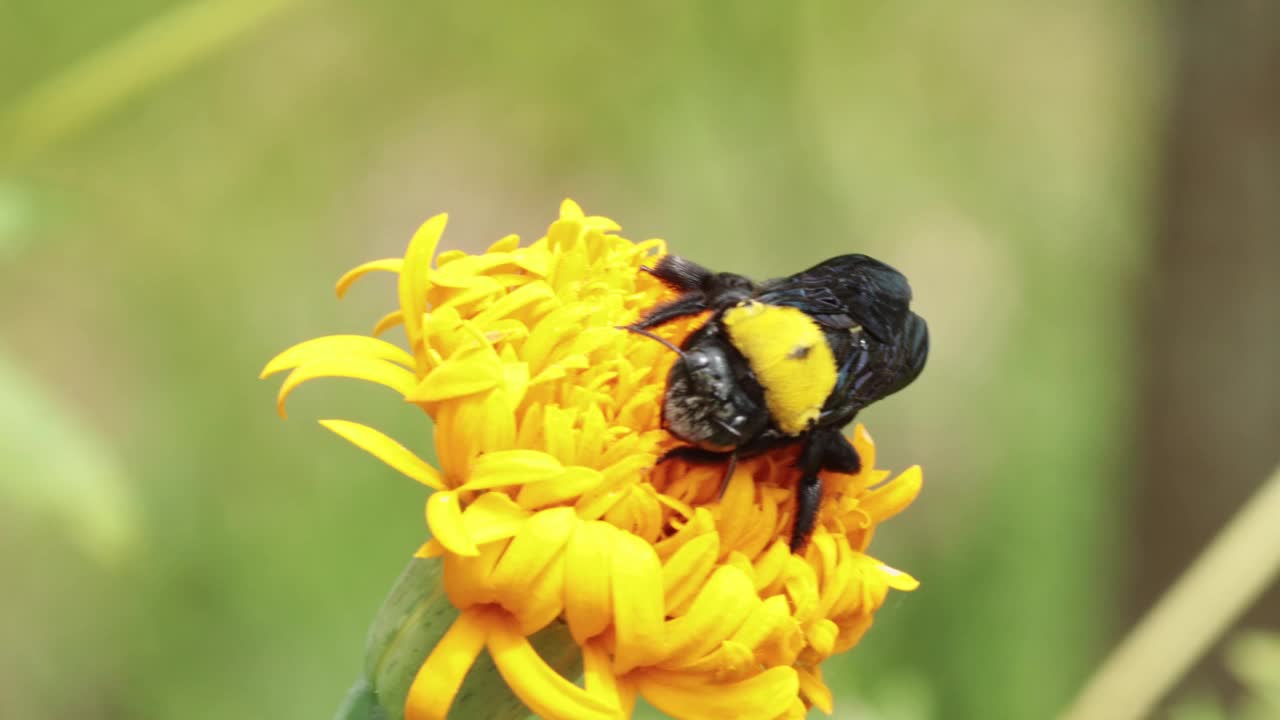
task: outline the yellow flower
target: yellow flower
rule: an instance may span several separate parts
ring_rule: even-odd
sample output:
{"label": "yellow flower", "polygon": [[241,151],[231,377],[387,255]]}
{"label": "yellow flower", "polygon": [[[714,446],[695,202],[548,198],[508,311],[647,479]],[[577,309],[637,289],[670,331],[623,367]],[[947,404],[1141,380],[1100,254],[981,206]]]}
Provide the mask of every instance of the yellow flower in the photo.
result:
{"label": "yellow flower", "polygon": [[[279,409],[298,384],[325,375],[358,378],[389,387],[432,417],[438,469],[376,429],[345,420],[321,420],[324,426],[433,490],[425,504],[431,536],[416,556],[441,559],[446,597],[462,612],[421,666],[404,705],[408,719],[443,718],[474,659],[486,648],[507,684],[530,710],[545,718],[627,718],[638,694],[674,718],[799,718],[810,705],[831,713],[832,697],[820,674],[822,660],[857,643],[890,589],[912,590],[918,582],[864,554],[877,525],[911,503],[921,486],[918,466],[887,482],[889,472],[874,469],[875,449],[861,425],[853,432],[865,469],[856,475],[825,475],[825,503],[804,555],[792,555],[787,544],[794,505],[794,450],[741,461],[721,497],[722,468],[655,460],[678,443],[660,428],[660,403],[674,354],[655,341],[618,329],[664,298],[667,290],[639,268],[666,251],[662,240],[634,243],[615,234],[619,226],[566,200],[544,237],[526,246],[510,235],[480,254],[436,250],[447,217],[430,218],[414,236],[404,258],[378,260],[356,267],[337,283],[341,296],[355,280],[375,270],[398,273],[399,308],[378,322],[374,334],[402,324],[409,351],[374,337],[339,335],[302,342],[271,360],[262,375],[290,370],[279,392]],[[565,680],[535,652],[527,637],[557,621],[565,623],[584,658],[582,685]],[[678,343],[700,319],[664,326],[658,333]]]}

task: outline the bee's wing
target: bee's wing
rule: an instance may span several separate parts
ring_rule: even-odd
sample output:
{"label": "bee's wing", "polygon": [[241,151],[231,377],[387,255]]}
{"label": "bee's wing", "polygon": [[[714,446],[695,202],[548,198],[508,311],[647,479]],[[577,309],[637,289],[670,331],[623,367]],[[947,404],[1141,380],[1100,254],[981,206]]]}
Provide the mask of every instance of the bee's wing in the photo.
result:
{"label": "bee's wing", "polygon": [[842,425],[851,420],[859,410],[904,388],[919,376],[925,365],[929,351],[929,336],[926,321],[914,313],[909,313],[898,342],[889,344],[873,343],[860,351],[846,353],[839,369],[836,386],[829,397],[820,422],[825,424]]}
{"label": "bee's wing", "polygon": [[761,301],[770,304],[796,307],[812,317],[823,326],[834,329],[848,329],[859,327],[880,343],[891,343],[901,330],[907,316],[912,293],[906,278],[895,269],[877,260],[861,254],[851,254],[830,259],[797,274],[763,283],[758,296]]}

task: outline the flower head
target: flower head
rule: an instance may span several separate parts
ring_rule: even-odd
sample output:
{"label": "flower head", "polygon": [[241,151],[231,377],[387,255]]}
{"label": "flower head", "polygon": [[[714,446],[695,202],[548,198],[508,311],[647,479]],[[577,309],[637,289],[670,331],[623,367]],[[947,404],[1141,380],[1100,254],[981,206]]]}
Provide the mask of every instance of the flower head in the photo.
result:
{"label": "flower head", "polygon": [[[627,718],[637,694],[676,718],[799,718],[810,705],[830,713],[832,700],[819,669],[824,659],[857,643],[890,589],[914,590],[917,581],[864,554],[877,525],[909,505],[921,487],[918,466],[893,478],[874,467],[874,445],[860,425],[853,438],[865,468],[855,475],[825,474],[825,499],[811,542],[801,556],[787,548],[794,503],[794,451],[785,450],[739,462],[721,495],[723,468],[656,460],[678,443],[660,427],[660,405],[673,354],[659,342],[617,329],[664,299],[667,291],[639,268],[666,251],[662,240],[635,243],[617,235],[618,225],[566,201],[545,236],[524,247],[516,236],[505,237],[481,254],[436,250],[447,217],[430,218],[413,237],[405,256],[357,266],[337,283],[339,295],[370,271],[398,273],[399,307],[379,321],[373,335],[402,324],[409,350],[371,336],[337,335],[302,342],[271,360],[262,375],[290,370],[279,392],[279,409],[298,384],[322,376],[352,377],[388,386],[432,418],[438,468],[376,429],[345,420],[321,420],[324,426],[433,490],[425,504],[431,536],[416,556],[441,559],[446,595],[461,613],[420,669],[405,701],[407,718],[443,718],[474,659],[486,647],[507,684],[532,711],[546,718]],[[583,655],[584,679],[580,686],[559,676],[534,650],[527,637],[555,622],[564,622]],[[700,322],[697,318],[664,326],[658,333],[676,344]]]}

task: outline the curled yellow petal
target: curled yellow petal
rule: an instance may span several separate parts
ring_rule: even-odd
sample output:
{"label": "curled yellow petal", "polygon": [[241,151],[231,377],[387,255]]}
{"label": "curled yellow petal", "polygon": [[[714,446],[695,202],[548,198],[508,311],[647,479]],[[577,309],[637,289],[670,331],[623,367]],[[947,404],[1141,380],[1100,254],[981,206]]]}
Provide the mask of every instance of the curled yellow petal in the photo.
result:
{"label": "curled yellow petal", "polygon": [[423,484],[436,490],[445,490],[445,485],[439,472],[433,467],[399,443],[375,429],[355,422],[337,419],[329,419],[318,421],[323,426],[379,459],[394,469]]}
{"label": "curled yellow petal", "polygon": [[527,520],[520,532],[513,540],[492,574],[492,582],[500,594],[507,593],[518,599],[564,548],[578,521],[571,508],[555,508],[537,512]]}
{"label": "curled yellow petal", "polygon": [[619,707],[623,712],[624,717],[630,717],[630,704],[624,705],[624,688],[620,687],[619,679],[613,673],[608,654],[600,642],[590,641],[581,644],[583,657],[583,678],[585,690],[610,705]]}
{"label": "curled yellow petal", "polygon": [[336,293],[339,298],[343,297],[353,284],[368,273],[378,271],[396,273],[400,273],[403,265],[403,258],[387,258],[366,262],[348,271],[337,281],[335,289]]}
{"label": "curled yellow petal", "polygon": [[516,619],[520,631],[527,636],[537,632],[562,615],[563,609],[565,564],[563,552],[557,552],[549,563],[535,578],[531,583],[524,587],[516,594],[512,593],[509,586],[502,589],[503,594],[500,600]]}
{"label": "curled yellow petal", "polygon": [[601,697],[571,683],[541,659],[525,637],[510,619],[506,619],[491,630],[488,639],[488,649],[500,673],[511,689],[534,714],[547,720],[616,720],[622,717],[620,708]]}
{"label": "curled yellow petal", "polygon": [[449,552],[465,556],[475,556],[479,552],[474,541],[466,530],[457,494],[452,491],[439,491],[432,494],[428,499],[426,507],[426,518],[433,535]]}
{"label": "curled yellow petal", "polygon": [[666,606],[673,612],[677,612],[697,594],[703,583],[714,568],[719,554],[719,536],[715,533],[708,533],[694,538],[680,548],[663,564],[663,586]]}
{"label": "curled yellow petal", "polygon": [[411,238],[400,273],[398,288],[399,299],[411,348],[416,355],[422,340],[422,317],[426,307],[426,295],[429,285],[428,276],[431,261],[447,221],[447,214],[439,214],[425,221]]}
{"label": "curled yellow petal", "polygon": [[402,310],[395,310],[386,314],[381,318],[377,322],[371,331],[373,336],[378,336],[390,329],[404,323]]}
{"label": "curled yellow petal", "polygon": [[491,612],[483,608],[473,608],[462,612],[433,649],[416,674],[408,693],[405,705],[405,720],[445,720],[452,702],[468,672],[484,646],[493,621]]}
{"label": "curled yellow petal", "polygon": [[922,474],[920,466],[915,465],[902,472],[898,477],[871,491],[859,500],[859,507],[863,510],[877,523],[887,520],[900,512],[913,502],[920,492],[922,484]]}
{"label": "curled yellow petal", "polygon": [[416,379],[413,373],[399,366],[381,360],[364,357],[349,357],[345,358],[320,358],[309,361],[294,369],[283,382],[277,397],[277,410],[281,417],[287,417],[285,404],[289,395],[302,383],[321,377],[342,377],[363,380],[386,386],[404,395],[411,391],[416,383]]}
{"label": "curled yellow petal", "polygon": [[806,629],[806,638],[813,651],[823,658],[832,654],[834,645],[839,631],[838,626],[829,619],[821,618],[809,625]]}
{"label": "curled yellow petal", "polygon": [[350,357],[368,358],[387,361],[409,368],[414,367],[413,357],[396,345],[372,337],[356,335],[333,335],[313,339],[296,344],[272,358],[261,372],[260,378],[265,378],[273,374],[294,368],[311,361]]}
{"label": "curled yellow petal", "polygon": [[827,715],[831,715],[833,711],[833,700],[832,693],[823,680],[821,669],[819,666],[797,668],[800,692],[808,702]]}
{"label": "curled yellow petal", "polygon": [[737,631],[760,602],[753,589],[750,579],[734,566],[720,566],[713,574],[692,604],[687,614],[666,623],[666,639],[668,658],[661,666],[675,668],[695,662]]}

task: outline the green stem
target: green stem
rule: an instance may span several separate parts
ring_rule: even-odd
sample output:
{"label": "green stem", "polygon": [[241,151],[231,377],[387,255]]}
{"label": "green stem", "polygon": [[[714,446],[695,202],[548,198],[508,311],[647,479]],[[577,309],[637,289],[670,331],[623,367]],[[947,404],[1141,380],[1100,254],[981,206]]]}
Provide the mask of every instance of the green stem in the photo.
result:
{"label": "green stem", "polygon": [[12,147],[7,148],[14,157],[27,157],[91,124],[97,118],[142,91],[211,56],[258,27],[296,0],[197,0],[156,17],[110,45],[84,57],[16,101],[4,115],[2,125]]}
{"label": "green stem", "polygon": [[1103,717],[1113,720],[1147,717],[1156,703],[1203,653],[1275,579],[1280,569],[1280,466],[1265,483],[1121,643],[1093,677],[1071,707],[1061,716],[1062,720],[1090,720]]}

